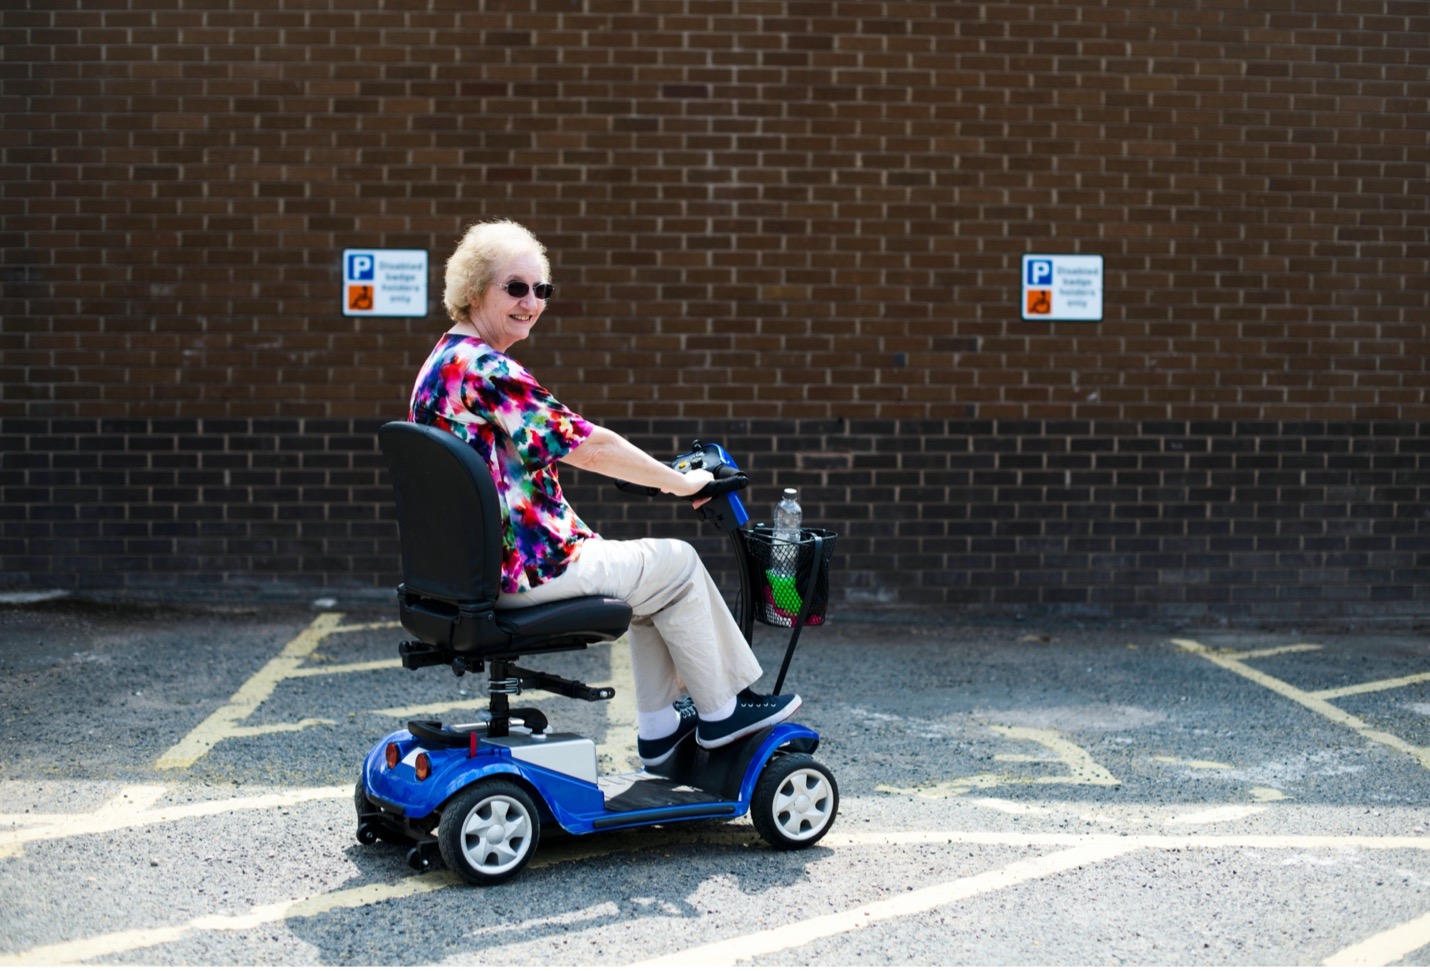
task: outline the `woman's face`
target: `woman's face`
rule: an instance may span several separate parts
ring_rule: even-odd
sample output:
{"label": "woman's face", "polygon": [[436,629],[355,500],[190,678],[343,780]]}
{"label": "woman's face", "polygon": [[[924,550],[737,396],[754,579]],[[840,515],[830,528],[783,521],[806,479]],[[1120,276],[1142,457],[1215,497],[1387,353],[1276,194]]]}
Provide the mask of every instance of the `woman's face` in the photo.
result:
{"label": "woman's face", "polygon": [[[504,352],[515,343],[526,338],[546,306],[546,301],[537,297],[533,289],[536,284],[546,282],[542,276],[542,263],[534,253],[512,258],[497,266],[492,282],[482,294],[476,295],[471,310],[471,322],[486,342],[498,351]],[[527,292],[521,297],[513,297],[504,288],[505,284],[519,282],[527,285]]]}

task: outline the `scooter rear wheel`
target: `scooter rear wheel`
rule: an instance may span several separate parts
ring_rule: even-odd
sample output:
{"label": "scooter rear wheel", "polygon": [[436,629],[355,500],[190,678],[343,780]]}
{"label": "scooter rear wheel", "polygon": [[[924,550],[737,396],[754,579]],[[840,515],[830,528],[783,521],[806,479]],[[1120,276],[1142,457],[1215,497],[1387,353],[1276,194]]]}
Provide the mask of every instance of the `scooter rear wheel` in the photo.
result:
{"label": "scooter rear wheel", "polygon": [[758,833],[773,846],[780,849],[798,849],[813,845],[830,829],[837,814],[839,798],[837,783],[829,769],[812,756],[801,752],[775,755],[764,768],[756,784],[750,808],[751,819]]}
{"label": "scooter rear wheel", "polygon": [[438,833],[438,842],[441,854],[448,867],[471,883],[481,885],[496,884],[512,878],[531,860],[539,842],[540,822],[534,801],[522,787],[509,781],[489,778],[474,783],[454,796],[442,812]]}

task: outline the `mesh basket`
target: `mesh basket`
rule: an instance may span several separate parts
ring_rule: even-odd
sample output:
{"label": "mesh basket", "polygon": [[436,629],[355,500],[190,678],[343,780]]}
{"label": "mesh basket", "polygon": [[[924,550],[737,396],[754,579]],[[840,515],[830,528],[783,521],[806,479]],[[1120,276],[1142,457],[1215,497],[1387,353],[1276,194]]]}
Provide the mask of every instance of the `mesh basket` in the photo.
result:
{"label": "mesh basket", "polygon": [[[804,528],[798,543],[774,539],[772,527],[754,526],[742,532],[743,544],[751,573],[754,617],[766,625],[794,628],[804,607],[804,596],[811,597],[804,626],[816,626],[823,623],[829,599],[829,565],[837,533],[825,530]],[[821,539],[820,563],[815,563],[815,536]]]}

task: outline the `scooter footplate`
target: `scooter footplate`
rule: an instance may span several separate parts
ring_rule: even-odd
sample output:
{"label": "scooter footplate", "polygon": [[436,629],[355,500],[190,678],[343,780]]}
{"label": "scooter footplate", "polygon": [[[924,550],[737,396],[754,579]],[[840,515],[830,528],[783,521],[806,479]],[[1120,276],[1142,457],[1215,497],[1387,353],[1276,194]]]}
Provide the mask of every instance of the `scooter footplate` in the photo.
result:
{"label": "scooter footplate", "polygon": [[740,814],[742,808],[738,804],[722,800],[717,796],[668,779],[656,777],[642,777],[618,793],[610,795],[605,802],[605,816],[593,821],[593,829],[603,829],[673,820],[687,820],[705,817],[731,817]]}
{"label": "scooter footplate", "polygon": [[619,794],[607,799],[605,806],[607,812],[616,813],[638,811],[648,809],[691,805],[721,801],[718,796],[663,778],[650,778],[639,780]]}

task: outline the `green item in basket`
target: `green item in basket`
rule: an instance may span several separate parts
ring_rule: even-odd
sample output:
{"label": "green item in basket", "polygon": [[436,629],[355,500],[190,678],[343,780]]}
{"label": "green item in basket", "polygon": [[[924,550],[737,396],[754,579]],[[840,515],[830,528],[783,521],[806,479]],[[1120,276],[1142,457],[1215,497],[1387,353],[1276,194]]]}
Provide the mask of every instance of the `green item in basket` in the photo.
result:
{"label": "green item in basket", "polygon": [[798,591],[794,577],[780,575],[771,569],[765,571],[773,603],[777,610],[788,613],[792,618],[798,616],[802,603],[802,599]]}

